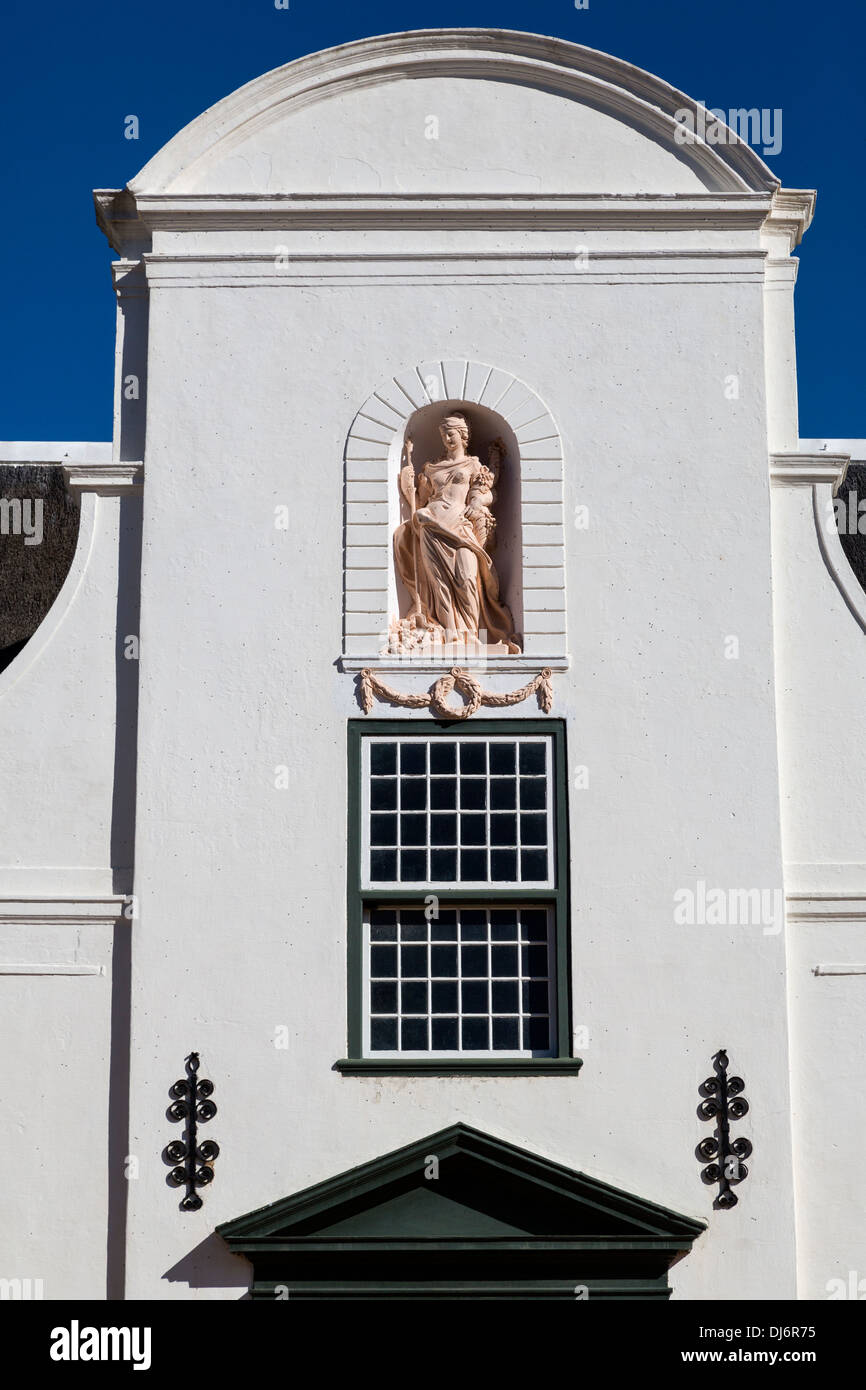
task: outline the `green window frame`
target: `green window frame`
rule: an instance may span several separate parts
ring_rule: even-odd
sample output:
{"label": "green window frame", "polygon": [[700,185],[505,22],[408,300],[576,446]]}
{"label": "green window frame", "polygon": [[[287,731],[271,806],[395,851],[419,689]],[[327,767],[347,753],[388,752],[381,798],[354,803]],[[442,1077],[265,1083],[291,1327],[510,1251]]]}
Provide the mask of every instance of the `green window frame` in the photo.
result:
{"label": "green window frame", "polygon": [[[472,720],[471,725],[410,719],[348,721],[348,870],[347,893],[348,960],[348,1056],[334,1064],[344,1074],[485,1074],[504,1075],[577,1073],[582,1061],[572,1054],[570,979],[569,872],[566,734],[564,721],[545,719]],[[438,900],[444,916],[480,920],[479,909],[487,909],[488,924],[498,909],[519,909],[520,940],[526,940],[524,922],[542,920],[537,909],[546,909],[551,923],[547,971],[551,979],[549,1047],[527,1055],[524,1019],[523,1055],[510,1046],[494,1052],[492,1007],[488,1048],[482,1053],[426,1050],[405,1055],[396,1050],[370,1052],[368,1029],[369,1003],[366,940],[372,913],[387,921],[418,915],[432,893]],[[374,882],[370,875],[370,850],[365,838],[373,817],[366,791],[371,775],[372,747],[384,740],[416,740],[429,745],[429,770],[425,774],[432,801],[434,743],[441,740],[438,756],[448,755],[445,744],[480,741],[537,743],[540,735],[545,741],[547,762],[548,870],[540,884],[537,860],[530,851],[503,851],[495,868],[491,845],[484,882],[444,884],[433,878],[433,849],[424,861],[428,876],[408,882]],[[489,878],[494,871],[504,878],[503,864],[515,863],[532,875],[528,880],[499,882]],[[486,788],[492,798],[492,752]],[[523,871],[519,866],[513,876],[519,879]],[[497,1020],[504,1030],[510,1023]]]}

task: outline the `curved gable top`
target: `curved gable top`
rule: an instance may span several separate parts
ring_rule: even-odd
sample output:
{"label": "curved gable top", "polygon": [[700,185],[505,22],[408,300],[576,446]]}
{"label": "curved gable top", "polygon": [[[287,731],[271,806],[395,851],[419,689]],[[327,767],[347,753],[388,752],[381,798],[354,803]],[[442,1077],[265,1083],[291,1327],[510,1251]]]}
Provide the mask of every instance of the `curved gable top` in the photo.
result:
{"label": "curved gable top", "polygon": [[163,147],[129,184],[132,194],[275,194],[333,192],[669,194],[711,192],[774,192],[780,183],[756,154],[732,132],[728,143],[710,146],[698,138],[686,145],[676,142],[677,113],[698,111],[697,104],[667,83],[617,58],[563,40],[504,30],[443,28],[364,39],[303,57],[253,80],[199,116]]}

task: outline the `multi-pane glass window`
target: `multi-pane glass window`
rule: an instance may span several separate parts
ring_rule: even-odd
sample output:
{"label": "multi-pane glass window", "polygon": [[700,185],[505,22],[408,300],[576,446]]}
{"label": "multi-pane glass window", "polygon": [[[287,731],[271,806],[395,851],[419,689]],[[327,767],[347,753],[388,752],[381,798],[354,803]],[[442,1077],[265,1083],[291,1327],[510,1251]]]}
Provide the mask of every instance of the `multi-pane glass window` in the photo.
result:
{"label": "multi-pane glass window", "polygon": [[354,909],[350,953],[357,979],[349,980],[354,999],[354,1055],[374,1059],[494,1059],[568,1056],[565,929],[564,751],[561,727],[550,721],[491,721],[466,732],[403,720],[364,726],[352,735],[356,778],[351,812],[357,819],[350,879]]}
{"label": "multi-pane glass window", "polygon": [[368,884],[551,884],[553,809],[550,792],[551,749],[549,738],[485,738],[468,735],[459,739],[365,739],[365,879]]}

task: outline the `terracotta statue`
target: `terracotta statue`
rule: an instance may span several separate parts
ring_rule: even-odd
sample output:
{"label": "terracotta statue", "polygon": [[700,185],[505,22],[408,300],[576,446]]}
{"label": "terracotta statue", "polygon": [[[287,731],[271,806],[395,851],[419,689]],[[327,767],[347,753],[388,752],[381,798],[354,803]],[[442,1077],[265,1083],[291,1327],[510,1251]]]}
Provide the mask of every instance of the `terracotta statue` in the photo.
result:
{"label": "terracotta statue", "polygon": [[392,633],[392,644],[399,650],[420,646],[425,641],[484,643],[488,647],[503,644],[509,653],[519,652],[510,611],[500,600],[498,580],[490,554],[495,523],[492,509],[496,477],[505,453],[501,439],[490,444],[487,467],[465,451],[469,441],[469,425],[462,413],[445,416],[440,425],[445,457],[426,463],[417,476],[412,463],[412,442],[406,440],[399,483],[411,517],[394,532],[395,567],[411,599],[410,611]]}

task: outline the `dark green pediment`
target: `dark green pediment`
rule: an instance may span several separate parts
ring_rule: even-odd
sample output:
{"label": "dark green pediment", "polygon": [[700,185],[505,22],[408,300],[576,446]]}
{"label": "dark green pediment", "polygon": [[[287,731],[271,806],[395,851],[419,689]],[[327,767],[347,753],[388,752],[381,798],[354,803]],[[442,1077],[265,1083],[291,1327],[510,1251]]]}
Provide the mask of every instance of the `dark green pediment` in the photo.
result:
{"label": "dark green pediment", "polygon": [[253,1297],[360,1298],[668,1297],[667,1270],[704,1229],[703,1224],[459,1123],[217,1228],[232,1250],[254,1263]]}

